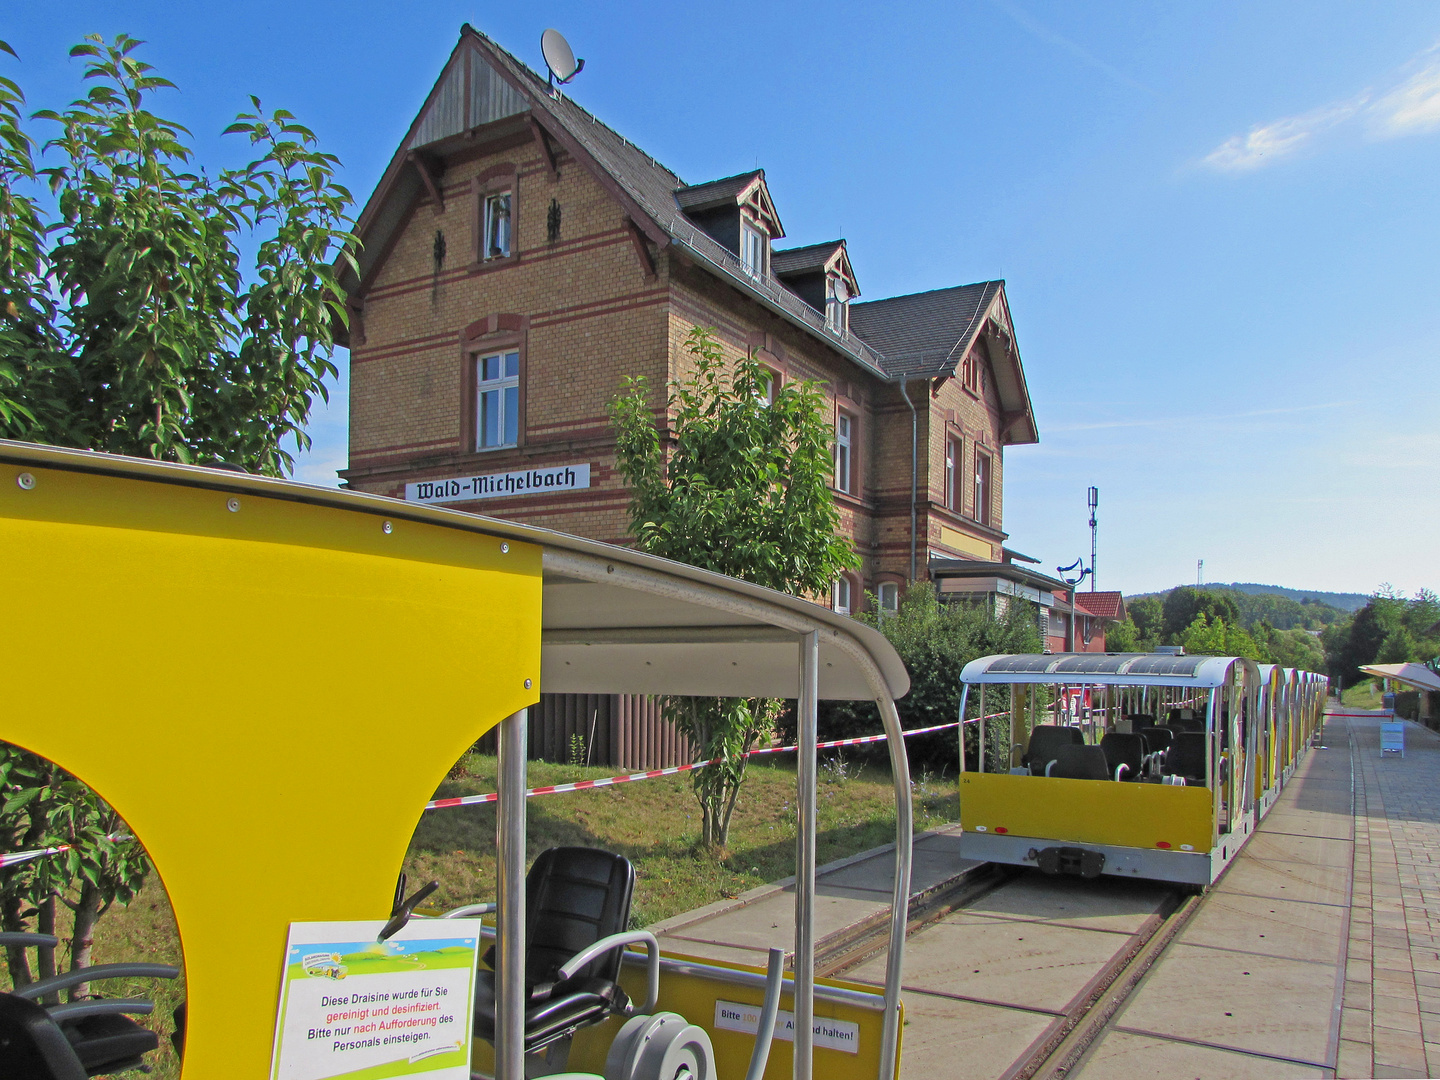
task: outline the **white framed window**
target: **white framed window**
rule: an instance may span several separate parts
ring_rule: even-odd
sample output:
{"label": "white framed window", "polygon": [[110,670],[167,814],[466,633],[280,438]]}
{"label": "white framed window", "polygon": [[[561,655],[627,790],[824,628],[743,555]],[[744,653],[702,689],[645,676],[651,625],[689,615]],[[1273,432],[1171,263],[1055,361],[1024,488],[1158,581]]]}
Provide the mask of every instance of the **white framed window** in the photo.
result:
{"label": "white framed window", "polygon": [[768,272],[769,254],[769,238],[764,232],[747,222],[741,221],[741,261],[746,272],[753,277],[764,278]]}
{"label": "white framed window", "polygon": [[991,524],[991,501],[992,497],[991,478],[992,461],[989,455],[981,452],[977,447],[975,465],[975,494],[974,519],[987,526]]}
{"label": "white framed window", "polygon": [[948,437],[945,443],[944,476],[944,505],[956,513],[961,513],[961,490],[959,484],[961,461],[961,442],[958,438]]}
{"label": "white framed window", "polygon": [[835,486],[838,490],[848,493],[853,493],[853,419],[848,415],[840,411],[837,415],[835,457]]}
{"label": "white framed window", "polygon": [[485,196],[483,207],[483,238],[482,253],[485,260],[509,257],[512,250],[512,195],[509,190]]}
{"label": "white framed window", "polygon": [[879,583],[877,591],[877,600],[879,613],[883,617],[894,615],[898,610],[899,591],[897,583],[888,581]]}
{"label": "white framed window", "polygon": [[836,613],[849,615],[852,611],[852,585],[849,578],[842,576],[835,581],[832,592],[832,607]]}
{"label": "white framed window", "polygon": [[832,276],[827,279],[826,322],[830,329],[839,334],[844,334],[848,328],[848,288],[843,280],[838,277]]}
{"label": "white framed window", "polygon": [[518,384],[519,355],[516,350],[476,357],[476,450],[483,450],[516,445],[518,440],[519,405]]}
{"label": "white framed window", "polygon": [[755,389],[755,397],[761,403],[768,406],[774,403],[776,390],[778,385],[778,376],[767,368],[762,370]]}

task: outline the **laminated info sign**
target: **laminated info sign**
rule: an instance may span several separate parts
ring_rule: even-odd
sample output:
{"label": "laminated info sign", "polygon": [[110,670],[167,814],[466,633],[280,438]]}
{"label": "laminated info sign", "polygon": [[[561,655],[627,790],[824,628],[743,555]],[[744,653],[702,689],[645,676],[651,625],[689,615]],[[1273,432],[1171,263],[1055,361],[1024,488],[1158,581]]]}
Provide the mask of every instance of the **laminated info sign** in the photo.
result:
{"label": "laminated info sign", "polygon": [[292,923],[286,952],[270,1080],[326,1080],[343,1077],[363,1080],[423,1076],[430,1080],[469,1080],[474,991],[480,924],[478,919],[416,920],[382,943],[375,941],[383,921]]}

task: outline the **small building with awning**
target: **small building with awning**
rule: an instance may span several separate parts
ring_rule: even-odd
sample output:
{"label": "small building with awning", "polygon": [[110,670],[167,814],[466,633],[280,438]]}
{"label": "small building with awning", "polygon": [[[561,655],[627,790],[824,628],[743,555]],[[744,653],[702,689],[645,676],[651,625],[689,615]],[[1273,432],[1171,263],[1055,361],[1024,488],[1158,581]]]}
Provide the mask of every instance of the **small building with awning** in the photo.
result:
{"label": "small building with awning", "polygon": [[1408,662],[1408,663],[1361,665],[1361,671],[1385,680],[1385,687],[1389,690],[1389,683],[1394,682],[1418,691],[1418,719],[1430,727],[1433,715],[1430,694],[1440,690],[1440,676],[1423,664]]}

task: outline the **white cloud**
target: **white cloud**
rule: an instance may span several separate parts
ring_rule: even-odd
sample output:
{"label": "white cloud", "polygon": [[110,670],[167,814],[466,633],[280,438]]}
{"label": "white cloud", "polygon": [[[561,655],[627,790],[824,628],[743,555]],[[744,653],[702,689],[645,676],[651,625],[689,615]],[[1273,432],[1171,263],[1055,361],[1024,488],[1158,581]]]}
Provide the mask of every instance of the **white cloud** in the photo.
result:
{"label": "white cloud", "polygon": [[1233,136],[1205,157],[1204,163],[1221,171],[1245,171],[1271,163],[1293,152],[1317,135],[1330,129],[1354,116],[1365,103],[1365,94],[1357,99],[1320,108],[1298,116],[1282,118],[1253,128],[1246,136]]}
{"label": "white cloud", "polygon": [[1372,110],[1376,131],[1390,137],[1426,133],[1440,128],[1440,63],[1434,63],[1412,76],[1393,91],[1375,103]]}
{"label": "white cloud", "polygon": [[1440,131],[1440,62],[1433,58],[1440,49],[1439,44],[1423,51],[1399,70],[1411,73],[1377,97],[1367,89],[1348,99],[1253,127],[1247,134],[1231,136],[1202,159],[1203,164],[1218,171],[1243,172],[1269,165],[1353,121],[1377,137],[1388,138]]}

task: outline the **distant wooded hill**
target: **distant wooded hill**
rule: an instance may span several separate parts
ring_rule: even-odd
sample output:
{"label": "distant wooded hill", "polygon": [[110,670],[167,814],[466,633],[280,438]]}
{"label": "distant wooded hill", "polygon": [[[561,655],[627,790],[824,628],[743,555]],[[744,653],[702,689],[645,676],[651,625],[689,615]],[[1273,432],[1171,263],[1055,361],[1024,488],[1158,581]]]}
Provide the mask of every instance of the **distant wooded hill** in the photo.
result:
{"label": "distant wooded hill", "polygon": [[[1276,629],[1306,628],[1316,630],[1364,606],[1370,597],[1359,594],[1294,589],[1254,583],[1208,583],[1200,587],[1205,591],[1225,594],[1233,600],[1239,610],[1242,624],[1247,629],[1263,619]],[[1152,596],[1163,599],[1172,589],[1159,592],[1140,594],[1126,598],[1127,604],[1146,596]]]}

